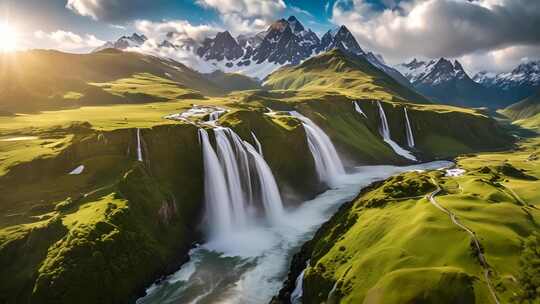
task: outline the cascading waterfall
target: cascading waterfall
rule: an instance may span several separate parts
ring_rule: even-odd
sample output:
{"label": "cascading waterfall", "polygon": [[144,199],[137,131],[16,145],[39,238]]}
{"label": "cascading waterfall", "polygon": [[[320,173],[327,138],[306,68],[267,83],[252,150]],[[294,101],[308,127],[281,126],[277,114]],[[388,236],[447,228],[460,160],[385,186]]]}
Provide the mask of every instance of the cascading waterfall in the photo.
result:
{"label": "cascading waterfall", "polygon": [[[243,188],[239,165],[237,160],[237,156],[226,133],[226,129],[218,127],[214,129],[214,133],[216,139],[217,155],[224,170],[228,188],[229,200],[231,204],[234,221],[238,225],[242,225],[246,224],[247,214],[246,208],[248,204],[246,195]],[[245,176],[249,176],[249,172]]]}
{"label": "cascading waterfall", "polygon": [[303,294],[303,281],[305,272],[305,268],[297,278],[295,284],[295,288],[291,294],[290,296],[290,300],[291,304],[300,304],[303,302],[301,301]]}
{"label": "cascading waterfall", "polygon": [[290,114],[301,120],[307,135],[308,145],[314,159],[317,172],[320,180],[331,187],[335,187],[338,183],[338,179],[345,174],[345,170],[341,160],[338,155],[336,150],[329,137],[312,121],[308,118],[295,111]]}
{"label": "cascading waterfall", "polygon": [[260,187],[261,199],[268,219],[273,223],[278,223],[283,214],[283,205],[279,189],[270,168],[264,159],[255,149],[251,144],[244,142],[244,144],[248,152],[252,155],[255,166]]}
{"label": "cascading waterfall", "polygon": [[270,168],[264,159],[251,144],[242,140],[235,132],[228,128],[218,127],[213,129],[216,142],[216,152],[212,147],[208,134],[203,128],[199,130],[203,152],[205,180],[205,202],[207,210],[207,219],[213,229],[212,233],[219,234],[244,227],[249,221],[251,208],[258,202],[263,206],[265,218],[272,223],[276,223],[281,218],[284,211],[279,189]]}
{"label": "cascading waterfall", "polygon": [[394,141],[392,140],[388,123],[384,110],[380,102],[377,102],[378,107],[381,121],[381,127],[380,131],[384,141],[399,155],[410,160],[417,161],[416,157],[409,151],[405,150]]}
{"label": "cascading waterfall", "polygon": [[410,121],[408,116],[408,112],[406,107],[404,107],[404,111],[406,123],[406,128],[407,142],[409,147],[412,148],[415,146],[415,142],[414,137],[411,126]]}
{"label": "cascading waterfall", "polygon": [[353,102],[355,110],[366,118],[367,118],[367,116],[361,108],[357,102],[358,101],[355,101]]}
{"label": "cascading waterfall", "polygon": [[139,162],[143,162],[142,150],[141,145],[141,140],[140,129],[137,129],[137,159]]}
{"label": "cascading waterfall", "polygon": [[260,142],[256,136],[254,132],[251,132],[251,134],[257,146],[258,153],[262,156],[264,157],[261,143]]}
{"label": "cascading waterfall", "polygon": [[203,129],[199,129],[199,136],[202,146],[204,169],[204,184],[205,206],[207,211],[208,219],[212,224],[210,229],[214,235],[220,233],[224,234],[229,232],[232,228],[232,214],[229,200],[230,196],[225,175],[217,155],[211,145],[207,131]]}

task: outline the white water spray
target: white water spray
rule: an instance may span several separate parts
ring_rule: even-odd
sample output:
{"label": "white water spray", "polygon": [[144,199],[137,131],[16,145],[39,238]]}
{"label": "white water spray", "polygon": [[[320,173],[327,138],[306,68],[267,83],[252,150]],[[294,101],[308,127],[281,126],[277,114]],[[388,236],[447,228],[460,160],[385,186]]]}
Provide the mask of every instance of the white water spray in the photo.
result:
{"label": "white water spray", "polygon": [[[236,156],[237,156],[226,133],[225,128],[215,128],[214,132],[216,140],[217,154],[226,177],[229,193],[229,199],[231,203],[232,211],[234,216],[233,221],[238,225],[245,225],[247,217],[246,211],[247,203],[247,198],[243,190],[240,170]],[[249,176],[249,170],[246,175]]]}
{"label": "white water spray", "polygon": [[381,127],[380,131],[384,141],[399,155],[410,160],[417,161],[416,157],[409,151],[405,150],[394,141],[392,140],[388,123],[384,110],[380,102],[377,101],[377,105],[378,105],[381,122]]}
{"label": "white water spray", "polygon": [[140,129],[137,129],[137,159],[139,162],[143,162],[142,150],[141,145],[141,140]]}
{"label": "white water spray", "polygon": [[409,147],[412,148],[415,146],[415,142],[414,137],[411,126],[410,121],[408,116],[408,112],[406,107],[404,107],[404,111],[406,123],[406,128],[407,142]]}
{"label": "white water spray", "polygon": [[303,124],[307,137],[309,147],[314,159],[317,172],[320,180],[331,187],[335,187],[338,183],[339,178],[345,174],[345,170],[334,146],[330,139],[321,128],[320,128],[312,121],[308,118],[295,111],[290,114],[301,120]]}
{"label": "white water spray", "polygon": [[283,214],[283,206],[281,196],[277,184],[270,168],[264,159],[255,149],[251,144],[244,142],[244,144],[248,152],[252,155],[255,166],[260,187],[261,199],[268,219],[274,224],[279,222]]}
{"label": "white water spray", "polygon": [[251,132],[251,134],[257,146],[258,153],[262,156],[264,156],[263,153],[262,146],[260,142],[256,136],[254,132]]}
{"label": "white water spray", "polygon": [[[229,128],[218,127],[213,129],[216,141],[216,147],[217,153],[212,149],[206,130],[199,129],[203,151],[203,156],[205,171],[205,198],[209,225],[218,227],[220,231],[242,230],[250,221],[251,211],[254,204],[259,203],[263,206],[265,219],[272,224],[278,222],[284,212],[280,192],[272,172],[265,160],[255,149],[252,145],[244,141]],[[216,233],[211,236],[228,236],[221,233]]]}
{"label": "white water spray", "polygon": [[355,101],[353,102],[355,110],[366,118],[367,118],[367,116],[361,108],[357,102],[358,101]]}
{"label": "white water spray", "polygon": [[208,216],[207,220],[211,223],[210,229],[213,235],[230,233],[232,226],[232,215],[229,198],[230,197],[225,176],[219,160],[210,142],[207,131],[203,129],[199,129],[199,136],[202,147],[204,167],[204,190],[206,211]]}

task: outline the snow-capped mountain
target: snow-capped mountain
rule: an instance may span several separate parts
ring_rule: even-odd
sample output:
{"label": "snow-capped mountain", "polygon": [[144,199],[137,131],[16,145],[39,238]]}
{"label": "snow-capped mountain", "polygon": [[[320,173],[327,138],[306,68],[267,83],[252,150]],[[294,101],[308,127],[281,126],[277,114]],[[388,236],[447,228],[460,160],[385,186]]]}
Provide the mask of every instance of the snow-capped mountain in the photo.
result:
{"label": "snow-capped mountain", "polygon": [[130,48],[143,46],[142,45],[149,39],[144,35],[140,35],[136,33],[134,33],[130,36],[123,36],[116,41],[114,42],[107,42],[102,46],[101,46],[92,51],[96,52],[109,48],[113,48],[123,50]]}
{"label": "snow-capped mountain", "polygon": [[412,84],[419,92],[440,102],[462,106],[478,107],[482,106],[494,108],[501,106],[498,100],[494,100],[495,92],[488,89],[472,80],[463,68],[460,62],[456,60],[452,62],[444,57],[437,60],[421,61],[414,59],[408,63],[396,65],[396,67]]}
{"label": "snow-capped mountain", "polygon": [[[339,27],[324,34],[321,39],[310,29],[305,28],[296,17],[292,16],[287,19],[279,19],[269,26],[267,30],[253,35],[241,35],[235,38],[227,31],[218,33],[215,37],[207,38],[201,43],[197,44],[191,42],[189,48],[184,47],[182,42],[178,42],[174,37],[174,33],[169,33],[164,41],[157,45],[158,48],[172,49],[172,54],[176,50],[183,52],[187,49],[192,50],[197,60],[190,60],[196,64],[185,63],[197,70],[206,73],[217,70],[241,73],[251,77],[262,79],[275,70],[284,65],[297,65],[309,58],[322,52],[337,48],[347,53],[365,57],[369,62],[401,83],[406,85],[410,85],[404,76],[395,69],[386,65],[380,56],[363,50],[349,30],[344,26]],[[123,37],[115,42],[109,42],[98,49],[111,48],[125,49],[142,45],[147,39],[143,36],[135,34],[130,37]]]}
{"label": "snow-capped mountain", "polygon": [[495,74],[496,73],[480,72],[472,78],[477,82],[488,88],[496,89],[501,91],[510,99],[517,101],[530,95],[537,91],[540,87],[540,60],[535,61],[530,61],[519,65],[510,72]]}
{"label": "snow-capped mountain", "polygon": [[364,52],[352,34],[345,25],[341,27],[331,30],[324,34],[318,47],[316,52],[321,52],[326,51],[337,48],[349,53],[352,53],[358,55],[364,55]]}

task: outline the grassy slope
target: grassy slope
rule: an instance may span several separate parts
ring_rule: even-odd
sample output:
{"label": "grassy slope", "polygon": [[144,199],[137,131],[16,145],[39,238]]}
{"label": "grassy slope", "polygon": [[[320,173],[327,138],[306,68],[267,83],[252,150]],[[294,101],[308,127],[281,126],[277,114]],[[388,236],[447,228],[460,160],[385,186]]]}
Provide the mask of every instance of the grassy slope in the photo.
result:
{"label": "grassy slope", "polygon": [[[0,272],[1,281],[10,280],[10,284],[0,287],[0,302],[25,302],[29,299],[44,302],[71,303],[85,294],[87,303],[104,302],[118,303],[126,301],[177,261],[197,235],[195,231],[202,211],[202,165],[195,127],[163,119],[164,115],[181,112],[194,104],[223,106],[232,111],[220,119],[222,124],[233,127],[244,139],[253,142],[249,132],[254,130],[262,144],[265,155],[285,196],[292,201],[302,200],[323,189],[316,181],[313,162],[309,155],[304,132],[297,121],[287,116],[273,117],[263,114],[265,106],[285,110],[297,109],[314,120],[329,133],[341,153],[353,164],[403,162],[383,143],[378,133],[380,123],[375,104],[368,100],[360,101],[369,118],[364,119],[354,111],[350,99],[336,92],[310,91],[286,92],[241,92],[223,98],[195,99],[177,99],[188,90],[179,79],[170,80],[155,73],[143,74],[131,70],[126,74],[99,76],[100,65],[93,70],[87,67],[81,77],[95,81],[84,84],[113,96],[140,94],[168,101],[159,103],[99,106],[0,117],[0,192],[5,194],[0,199],[0,265],[11,265]],[[506,140],[485,117],[472,111],[444,106],[407,104],[420,147],[430,157],[497,147]],[[404,143],[402,103],[384,103],[396,141]],[[135,161],[135,128],[142,128],[145,163],[141,164]],[[68,80],[69,88],[52,88],[62,93],[62,99],[76,102],[85,98]],[[27,56],[71,56],[69,60],[87,58],[53,52],[25,54]],[[468,132],[460,136],[453,121],[462,129],[479,127],[480,133]],[[158,60],[127,52],[121,56],[139,58],[144,67],[146,60]],[[66,174],[80,164],[86,165],[82,175]],[[448,146],[456,141],[463,142],[463,148],[448,152]],[[46,83],[34,87],[37,96],[49,90]],[[118,53],[105,53],[96,54],[105,63]],[[114,64],[132,66],[133,60],[124,61],[121,57]],[[21,78],[31,84],[32,75]],[[32,100],[39,106],[41,100],[37,97]],[[36,61],[37,67],[46,64]],[[50,292],[51,286],[58,290]],[[20,276],[12,277],[16,271]]]}
{"label": "grassy slope", "polygon": [[436,198],[442,205],[454,211],[462,222],[476,232],[484,249],[487,260],[494,272],[497,293],[502,302],[507,303],[520,288],[520,284],[516,281],[524,271],[520,267],[519,260],[523,241],[539,228],[540,213],[535,205],[540,205],[540,198],[537,191],[540,182],[530,176],[540,177],[539,147],[537,139],[535,143],[527,143],[523,149],[512,153],[494,153],[460,158],[457,165],[469,171],[462,177],[448,178],[439,173],[409,173],[389,180],[360,197],[341,211],[318,232],[314,240],[308,246],[312,252],[305,258],[310,260],[310,265],[305,274],[304,291],[306,303],[314,303],[326,300],[332,287],[338,282],[329,302],[333,303],[339,299],[343,303],[406,303],[410,302],[435,303],[492,303],[479,264],[472,254],[469,236],[451,223],[449,217],[430,204],[423,196],[434,188],[428,176],[434,177],[445,191]]}
{"label": "grassy slope", "polygon": [[236,73],[225,73],[220,71],[216,71],[208,74],[203,74],[203,76],[217,85],[229,91],[238,91],[259,89],[261,85],[257,81],[244,75]]}
{"label": "grassy slope", "polygon": [[264,86],[276,90],[293,90],[316,91],[328,93],[335,92],[355,98],[367,98],[391,101],[406,101],[422,103],[429,103],[425,98],[408,88],[403,86],[393,79],[376,68],[363,58],[350,56],[337,49],[312,58],[297,66],[282,68],[265,78]]}
{"label": "grassy slope", "polygon": [[502,113],[508,117],[513,120],[517,120],[526,119],[534,116],[540,113],[540,90],[539,92],[512,105],[503,110]]}
{"label": "grassy slope", "polygon": [[200,74],[177,62],[141,54],[107,50],[101,52],[89,54],[70,54],[53,51],[36,50],[0,55],[0,81],[3,85],[0,95],[0,109],[9,112],[28,112],[46,109],[100,104],[121,103],[127,103],[141,101],[160,101],[159,96],[145,95],[120,96],[111,94],[89,83],[97,83],[114,82],[120,79],[131,78],[138,74],[145,73],[158,77],[161,82],[167,81],[176,89],[193,90],[206,95],[216,95],[225,93],[224,89],[209,81]]}
{"label": "grassy slope", "polygon": [[519,102],[512,105],[501,111],[502,114],[513,120],[515,124],[519,126],[524,128],[533,130],[540,131],[540,91],[535,94]]}

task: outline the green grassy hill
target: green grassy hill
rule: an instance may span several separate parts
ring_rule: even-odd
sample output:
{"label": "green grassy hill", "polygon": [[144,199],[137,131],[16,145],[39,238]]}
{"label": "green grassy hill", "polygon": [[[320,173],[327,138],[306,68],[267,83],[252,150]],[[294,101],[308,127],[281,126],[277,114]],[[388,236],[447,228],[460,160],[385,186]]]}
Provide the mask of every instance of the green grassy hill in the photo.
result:
{"label": "green grassy hill", "polygon": [[529,118],[536,115],[536,114],[540,113],[540,90],[539,92],[512,105],[503,110],[502,113],[504,114],[513,120],[517,120]]}
{"label": "green grassy hill", "polygon": [[375,67],[362,57],[346,54],[338,48],[309,59],[298,66],[282,68],[268,76],[263,83],[265,87],[275,90],[301,90],[305,91],[334,92],[356,98],[365,98],[380,99],[390,101],[406,101],[418,103],[429,103],[426,98],[414,91],[402,85],[386,74]]}
{"label": "green grassy hill", "polygon": [[496,303],[489,291],[485,275],[470,235],[453,223],[448,215],[429,202],[426,197],[439,186],[442,190],[435,198],[438,203],[455,214],[460,222],[472,230],[478,238],[489,269],[489,279],[500,303],[527,303],[539,297],[538,271],[531,269],[539,257],[537,236],[540,220],[538,187],[540,175],[538,139],[513,152],[482,154],[459,158],[457,165],[467,171],[463,176],[446,177],[443,172],[415,172],[403,174],[374,185],[344,207],[318,231],[314,239],[307,243],[293,260],[292,269],[298,270],[288,278],[289,282],[298,275],[298,271],[309,260],[304,279],[304,303]]}
{"label": "green grassy hill", "polygon": [[519,102],[512,105],[501,111],[502,114],[506,116],[515,121],[515,123],[523,127],[533,129],[540,129],[540,91],[535,94]]}
{"label": "green grassy hill", "polygon": [[[181,113],[195,106],[218,106],[229,111],[218,120],[221,125],[231,127],[245,140],[254,144],[251,132],[255,133],[262,144],[265,157],[287,202],[295,203],[311,198],[325,189],[318,181],[302,124],[287,112],[296,110],[309,117],[328,133],[346,164],[352,166],[363,164],[406,164],[406,160],[396,155],[379,135],[381,124],[375,100],[380,99],[388,118],[393,139],[405,146],[404,107],[407,107],[417,145],[415,152],[423,160],[452,157],[460,154],[508,147],[512,141],[491,118],[474,110],[416,102],[415,93],[398,85],[365,63],[357,62],[338,53],[327,53],[330,64],[304,72],[315,81],[291,90],[260,90],[233,92],[226,96],[201,96],[225,93],[224,89],[201,75],[173,62],[134,53],[121,53],[111,50],[89,55],[75,55],[49,51],[33,51],[17,54],[18,58],[11,58],[2,79],[9,85],[0,99],[0,221],[0,265],[9,265],[0,271],[0,297],[0,303],[129,303],[157,278],[177,268],[194,242],[202,240],[199,227],[203,211],[203,167],[196,125],[167,119],[166,115]],[[136,148],[137,128],[142,134],[143,162],[137,161]],[[335,82],[324,84],[315,79],[319,72]],[[353,101],[358,101],[367,118],[354,110]],[[67,174],[80,165],[86,167],[80,175]],[[459,273],[459,282],[466,282],[470,276]],[[348,75],[354,77],[352,85],[341,78]],[[412,211],[401,206],[393,211],[407,213]],[[357,65],[371,72],[362,72]],[[270,115],[267,108],[277,111]]]}
{"label": "green grassy hill", "polygon": [[[34,50],[0,55],[0,81],[2,85],[0,92],[0,110],[6,112],[30,112],[48,109],[66,108],[84,105],[98,105],[116,103],[134,103],[186,98],[219,95],[227,92],[224,88],[210,81],[198,73],[175,61],[136,53],[123,52],[109,49],[100,52],[88,54],[71,54],[54,51]],[[159,94],[143,86],[149,83],[159,86],[166,84],[168,88],[164,87]],[[164,90],[171,90],[165,94]],[[117,85],[123,82],[123,86]]]}

